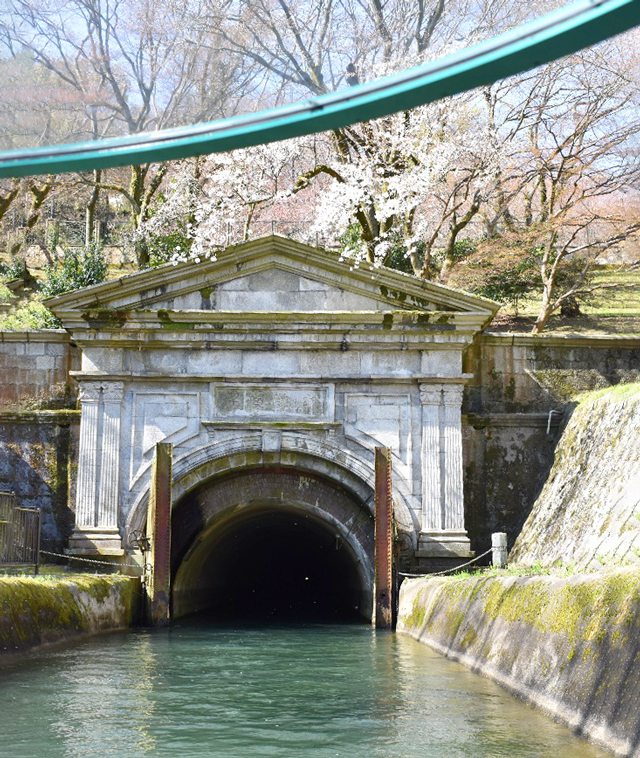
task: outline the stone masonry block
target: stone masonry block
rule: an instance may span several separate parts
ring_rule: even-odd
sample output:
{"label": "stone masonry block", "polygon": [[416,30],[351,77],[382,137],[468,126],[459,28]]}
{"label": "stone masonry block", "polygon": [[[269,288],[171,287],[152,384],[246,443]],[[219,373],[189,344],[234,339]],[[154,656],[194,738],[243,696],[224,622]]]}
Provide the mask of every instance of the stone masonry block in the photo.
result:
{"label": "stone masonry block", "polygon": [[219,376],[226,374],[240,374],[242,370],[242,351],[212,350],[191,351],[187,357],[187,371],[189,374]]}
{"label": "stone masonry block", "polygon": [[363,374],[371,374],[375,375],[386,374],[394,376],[410,376],[420,371],[420,359],[418,354],[414,352],[404,351],[389,351],[382,353],[366,353],[362,354],[361,367]]}
{"label": "stone masonry block", "polygon": [[300,361],[299,356],[295,353],[272,351],[267,351],[259,353],[248,353],[243,354],[242,373],[260,376],[294,376],[298,374],[300,370]]}
{"label": "stone masonry block", "polygon": [[16,385],[12,384],[0,384],[0,405],[11,405],[17,403],[19,398],[18,393],[18,389]]}
{"label": "stone masonry block", "polygon": [[298,292],[300,289],[300,276],[286,271],[274,268],[251,275],[248,279],[249,289],[255,292],[263,291],[268,292],[278,291],[285,292]]}
{"label": "stone masonry block", "polygon": [[42,385],[33,383],[21,383],[18,388],[18,392],[20,399],[34,398],[42,395]]}
{"label": "stone masonry block", "polygon": [[17,383],[19,379],[20,370],[15,367],[8,367],[3,370],[1,375],[2,379],[2,383],[10,384]]}
{"label": "stone masonry block", "polygon": [[299,283],[300,291],[309,291],[320,290],[326,292],[330,287],[325,283],[304,278],[300,278]]}
{"label": "stone masonry block", "polygon": [[66,354],[68,348],[66,344],[62,343],[45,343],[45,354],[52,356],[62,356]]}
{"label": "stone masonry block", "polygon": [[307,350],[302,353],[300,360],[301,373],[305,374],[323,376],[335,375],[333,376],[356,375],[360,373],[360,365],[361,353],[358,351],[347,350],[343,351],[335,350],[329,354],[325,351],[315,351]]}
{"label": "stone masonry block", "polygon": [[32,343],[27,343],[26,348],[26,354],[34,356],[41,356],[45,355],[46,351],[46,343],[41,343],[36,342]]}
{"label": "stone masonry block", "polygon": [[36,357],[36,368],[39,370],[47,370],[55,368],[55,358],[51,356],[44,355]]}
{"label": "stone masonry block", "polygon": [[457,351],[449,350],[445,351],[439,350],[430,350],[428,351],[423,351],[421,357],[421,371],[423,375],[448,376],[458,376],[461,372],[461,351]]}

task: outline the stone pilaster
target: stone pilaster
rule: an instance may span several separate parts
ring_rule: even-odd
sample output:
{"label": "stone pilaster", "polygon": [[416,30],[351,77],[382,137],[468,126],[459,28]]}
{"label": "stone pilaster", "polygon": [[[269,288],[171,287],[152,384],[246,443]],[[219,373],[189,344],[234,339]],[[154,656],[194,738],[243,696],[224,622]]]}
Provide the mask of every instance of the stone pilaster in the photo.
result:
{"label": "stone pilaster", "polygon": [[420,385],[420,396],[422,407],[422,449],[421,453],[422,469],[422,531],[428,531],[442,529],[441,465],[440,446],[440,413],[442,398],[442,388],[438,385]]}
{"label": "stone pilaster", "polygon": [[76,510],[76,523],[69,541],[69,554],[122,556],[123,552],[118,524],[119,465],[120,447],[120,413],[124,386],[122,382],[80,382],[80,396],[82,408]]}
{"label": "stone pilaster", "polygon": [[445,386],[443,390],[444,410],[444,425],[445,497],[446,508],[444,528],[448,530],[464,530],[463,470],[462,447],[461,409],[463,390],[462,386]]}
{"label": "stone pilaster", "polygon": [[436,385],[423,384],[419,387],[423,413],[422,442],[422,457],[423,507],[422,530],[419,537],[417,558],[463,558],[472,556],[464,522],[463,475],[461,414],[463,386],[450,384]]}
{"label": "stone pilaster", "polygon": [[101,457],[97,520],[97,527],[117,529],[118,525],[119,462],[120,454],[120,431],[121,409],[124,386],[123,382],[104,382],[103,386],[102,433]]}
{"label": "stone pilaster", "polygon": [[80,445],[79,452],[76,505],[76,528],[95,527],[98,461],[99,407],[101,391],[101,384],[97,382],[81,382],[79,389],[81,408]]}

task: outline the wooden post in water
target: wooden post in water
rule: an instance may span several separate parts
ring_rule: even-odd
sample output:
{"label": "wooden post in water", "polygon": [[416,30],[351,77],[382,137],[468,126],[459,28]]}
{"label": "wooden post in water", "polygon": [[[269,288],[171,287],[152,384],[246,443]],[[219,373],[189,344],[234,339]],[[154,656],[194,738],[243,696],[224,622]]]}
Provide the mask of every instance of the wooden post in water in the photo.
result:
{"label": "wooden post in water", "polygon": [[391,451],[388,447],[375,447],[375,597],[374,624],[376,628],[390,629],[393,625],[393,517]]}
{"label": "wooden post in water", "polygon": [[167,626],[170,619],[170,564],[171,530],[172,474],[172,443],[156,443],[147,516],[147,536],[150,542],[149,555],[150,570],[146,582],[146,623],[152,626]]}

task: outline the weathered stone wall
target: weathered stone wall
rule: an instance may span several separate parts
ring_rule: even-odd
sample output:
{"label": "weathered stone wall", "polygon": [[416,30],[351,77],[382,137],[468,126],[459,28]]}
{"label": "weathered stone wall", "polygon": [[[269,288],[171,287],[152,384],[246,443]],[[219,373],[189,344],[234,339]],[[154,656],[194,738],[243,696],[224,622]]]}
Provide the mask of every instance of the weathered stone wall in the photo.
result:
{"label": "weathered stone wall", "polygon": [[467,352],[464,370],[474,376],[468,387],[463,410],[468,413],[489,414],[544,412],[560,408],[578,392],[600,389],[623,382],[640,381],[640,338],[607,336],[547,335],[495,334],[489,333],[482,334]]}
{"label": "weathered stone wall", "polygon": [[506,531],[511,546],[519,533],[551,470],[558,434],[572,408],[570,400],[578,392],[605,388],[620,383],[640,380],[640,338],[543,335],[539,336],[485,333],[467,351],[464,370],[471,375],[463,404],[465,479],[465,510],[467,527],[475,550],[482,553],[490,547],[490,533],[497,531]]}
{"label": "weathered stone wall", "polygon": [[599,393],[590,393],[580,399],[569,420],[556,450],[555,461],[549,477],[510,553],[510,561],[528,565],[539,563],[545,566],[562,564],[592,569],[611,564],[640,563],[640,384],[627,384]]}
{"label": "weathered stone wall", "polygon": [[138,622],[139,580],[120,576],[89,576],[76,575],[65,579],[46,579],[39,577],[0,577],[0,664],[14,660],[33,648],[110,630],[124,629]]}
{"label": "weathered stone wall", "polygon": [[37,507],[42,509],[42,549],[59,553],[66,545],[73,523],[73,513],[70,508],[75,499],[75,477],[79,431],[79,411],[8,412],[0,410],[0,491],[15,493],[18,505],[25,507]]}
{"label": "weathered stone wall", "polygon": [[425,579],[406,580],[401,587],[398,630],[428,644],[438,651],[495,680],[522,698],[619,756],[640,756],[640,667],[636,664],[640,651],[640,575],[636,567],[598,575],[567,578],[539,577],[488,577]]}
{"label": "weathered stone wall", "polygon": [[553,462],[556,426],[553,427],[551,436],[547,434],[547,416],[533,413],[495,415],[482,418],[463,417],[463,450],[465,466],[465,521],[477,553],[486,551],[491,545],[491,533],[506,532],[511,546],[520,531],[546,479]]}
{"label": "weathered stone wall", "polygon": [[23,409],[64,408],[75,406],[76,385],[69,372],[80,368],[80,352],[71,342],[68,334],[62,330],[42,330],[21,332],[0,332],[0,408]]}
{"label": "weathered stone wall", "polygon": [[19,332],[0,332],[0,491],[15,492],[19,506],[42,508],[42,548],[58,552],[66,545],[73,523],[73,514],[68,505],[73,501],[80,413],[75,411],[77,385],[69,373],[80,368],[80,352],[71,342],[68,334],[61,329]]}

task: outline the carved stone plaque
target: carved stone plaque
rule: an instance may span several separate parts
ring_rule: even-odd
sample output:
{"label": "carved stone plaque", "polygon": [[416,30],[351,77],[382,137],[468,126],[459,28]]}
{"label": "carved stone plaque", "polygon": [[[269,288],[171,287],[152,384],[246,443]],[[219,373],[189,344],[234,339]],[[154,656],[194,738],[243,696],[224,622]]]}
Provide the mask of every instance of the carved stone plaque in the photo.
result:
{"label": "carved stone plaque", "polygon": [[332,415],[332,397],[328,386],[234,385],[226,385],[214,387],[215,419],[240,421],[245,420],[257,421],[262,420],[328,420]]}

